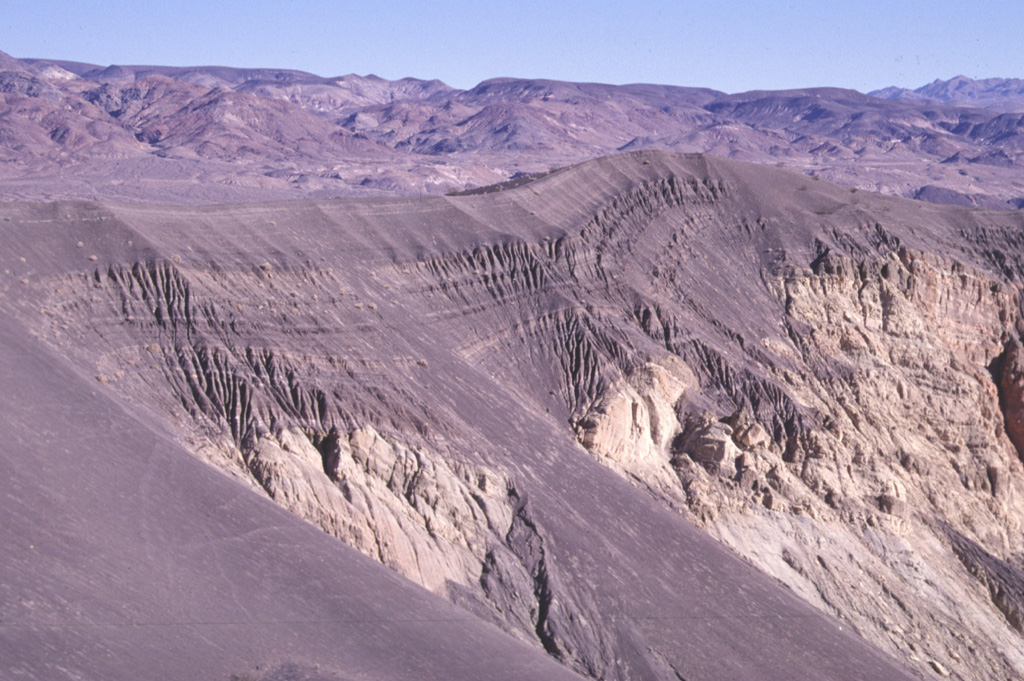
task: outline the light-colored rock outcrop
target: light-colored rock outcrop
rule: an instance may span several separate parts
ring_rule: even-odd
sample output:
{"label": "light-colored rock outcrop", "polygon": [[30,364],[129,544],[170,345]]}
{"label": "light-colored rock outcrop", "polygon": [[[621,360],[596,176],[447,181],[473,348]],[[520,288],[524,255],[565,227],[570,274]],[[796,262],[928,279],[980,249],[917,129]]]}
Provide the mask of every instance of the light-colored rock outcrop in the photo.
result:
{"label": "light-colored rock outcrop", "polygon": [[673,440],[681,433],[676,411],[688,392],[698,391],[697,380],[683,361],[673,356],[663,356],[646,362],[618,380],[576,424],[577,437],[582,445],[613,468],[639,479],[673,497],[677,496],[675,478],[671,465]]}
{"label": "light-colored rock outcrop", "polygon": [[434,592],[444,594],[449,581],[467,586],[479,580],[489,537],[503,538],[512,524],[512,512],[508,505],[508,479],[486,468],[450,464],[442,458],[389,442],[368,425],[345,435],[334,431],[321,438],[319,451],[307,435],[293,428],[260,437],[247,456],[247,467],[274,501],[317,524],[331,534]]}
{"label": "light-colored rock outcrop", "polygon": [[[1019,561],[1024,552],[1024,468],[1014,442],[1020,427],[1019,290],[951,260],[905,251],[869,263],[831,257],[815,270],[791,271],[773,283],[787,309],[794,355],[803,359],[802,371],[779,367],[775,375],[815,418],[777,447],[743,409],[733,415],[693,412],[669,429],[678,432],[673,460],[692,518],[747,558],[894,655],[907,655],[934,674],[962,679],[1012,677],[1024,671],[1021,640],[1013,628],[1024,595],[1011,596],[1011,581],[989,586],[993,598],[982,597],[971,573],[995,576],[999,561]],[[615,440],[615,457],[605,454],[600,439],[582,437],[582,443],[617,469],[643,481],[666,497],[664,481],[647,466],[653,442],[645,430],[634,427]],[[989,563],[964,549],[949,551],[950,542],[997,550]],[[661,412],[678,407],[678,393],[648,393],[649,399],[665,399]],[[997,652],[982,658],[977,652],[988,645]]]}

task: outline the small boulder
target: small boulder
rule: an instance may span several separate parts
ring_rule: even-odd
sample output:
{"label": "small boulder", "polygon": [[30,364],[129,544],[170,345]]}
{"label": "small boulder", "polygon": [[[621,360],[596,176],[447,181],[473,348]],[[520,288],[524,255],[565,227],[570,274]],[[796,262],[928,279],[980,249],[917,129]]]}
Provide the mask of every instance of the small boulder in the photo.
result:
{"label": "small boulder", "polygon": [[906,503],[895,496],[888,494],[882,494],[876,498],[878,509],[884,513],[898,517],[905,517],[906,513]]}
{"label": "small boulder", "polygon": [[734,435],[734,439],[737,444],[744,449],[750,450],[767,447],[770,441],[767,431],[758,423],[754,423]]}
{"label": "small boulder", "polygon": [[715,473],[731,478],[736,474],[735,462],[739,452],[732,440],[733,431],[729,425],[719,422],[713,422],[694,433],[687,444],[686,450],[690,457],[711,473]]}

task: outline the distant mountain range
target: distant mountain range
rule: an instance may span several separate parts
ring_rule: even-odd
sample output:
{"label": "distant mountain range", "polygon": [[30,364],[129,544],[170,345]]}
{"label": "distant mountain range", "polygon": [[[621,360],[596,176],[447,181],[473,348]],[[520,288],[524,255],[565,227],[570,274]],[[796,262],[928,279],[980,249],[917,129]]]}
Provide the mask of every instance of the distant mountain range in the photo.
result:
{"label": "distant mountain range", "polygon": [[871,92],[871,95],[888,99],[907,99],[918,100],[925,99],[968,106],[974,106],[1004,112],[1024,112],[1024,80],[1013,78],[992,78],[977,80],[961,75],[946,81],[937,79],[929,84],[913,90],[903,88],[891,87]]}
{"label": "distant mountain range", "polygon": [[342,195],[441,193],[492,184],[618,151],[646,149],[693,152],[785,166],[846,184],[892,194],[986,208],[1014,208],[1024,204],[1019,166],[1024,160],[1024,80],[956,78],[911,91],[891,88],[868,94],[833,88],[727,94],[709,89],[651,85],[612,85],[498,78],[461,91],[437,81],[350,75],[332,78],[291,70],[214,67],[104,66],[56,60],[14,58],[0,52],[0,174],[6,199],[82,198],[197,203]]}

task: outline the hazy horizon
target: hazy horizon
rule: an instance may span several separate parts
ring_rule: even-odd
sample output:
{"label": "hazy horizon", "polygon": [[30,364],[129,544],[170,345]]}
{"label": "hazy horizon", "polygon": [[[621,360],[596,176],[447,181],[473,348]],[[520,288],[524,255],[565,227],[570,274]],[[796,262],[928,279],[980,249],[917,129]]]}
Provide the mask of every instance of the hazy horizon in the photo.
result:
{"label": "hazy horizon", "polygon": [[427,4],[392,2],[371,7],[356,3],[337,3],[327,7],[305,0],[283,4],[266,1],[211,3],[184,0],[171,7],[147,6],[145,15],[112,0],[83,5],[55,0],[36,2],[12,0],[0,25],[0,49],[18,58],[55,59],[109,65],[217,66],[292,69],[332,77],[353,73],[395,80],[404,77],[439,80],[463,90],[496,76],[614,84],[643,83],[704,87],[729,92],[835,86],[867,92],[890,86],[913,88],[962,75],[973,78],[1024,77],[1024,65],[1015,44],[1015,28],[1024,18],[1024,6],[1004,2],[988,3],[966,16],[952,3],[884,3],[874,0],[848,8],[801,1],[780,8],[742,0],[708,13],[704,5],[655,1],[542,4],[533,2],[470,9],[448,0]]}

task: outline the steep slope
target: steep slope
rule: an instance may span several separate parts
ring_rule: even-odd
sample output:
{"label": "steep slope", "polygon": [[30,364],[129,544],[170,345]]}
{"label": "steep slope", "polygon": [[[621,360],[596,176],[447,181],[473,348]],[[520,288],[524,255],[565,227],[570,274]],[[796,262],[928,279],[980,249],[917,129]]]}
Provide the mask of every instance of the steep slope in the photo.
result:
{"label": "steep slope", "polygon": [[580,679],[542,654],[431,595],[247,491],[189,455],[154,422],[44,348],[6,314],[0,327],[0,403],[5,436],[0,452],[3,483],[0,570],[0,673],[6,678],[56,679],[113,678],[300,680],[383,678],[390,679]]}
{"label": "steep slope", "polygon": [[[148,428],[173,432],[188,449],[326,531],[582,674],[604,679],[910,679],[900,666],[952,665],[943,658],[894,661],[855,633],[874,634],[852,609],[822,613],[695,527],[687,518],[706,524],[709,518],[687,494],[711,506],[717,497],[686,486],[691,467],[671,468],[672,444],[696,407],[718,409],[733,399],[714,378],[748,372],[728,384],[767,396],[755,415],[770,426],[771,448],[810,437],[817,415],[736,348],[737,338],[774,325],[783,304],[756,273],[774,271],[782,254],[799,261],[820,219],[806,205],[823,206],[849,190],[830,187],[803,195],[796,176],[696,157],[630,153],[561,171],[513,190],[450,198],[310,202],[187,208],[80,203],[6,204],[2,211],[3,309],[30,327],[38,342],[67,359]],[[677,347],[656,335],[656,300],[691,322],[692,342]],[[966,663],[1006,671],[1002,639],[975,645]],[[601,431],[602,414],[623,414],[638,424],[615,450]],[[614,401],[624,376],[647,392],[651,402],[601,410],[597,405]],[[732,243],[744,232],[757,236],[745,255],[703,247],[699,236]],[[784,527],[797,516],[783,493],[777,511],[754,513],[768,527]],[[724,302],[738,291],[750,305],[729,315],[710,315],[708,301]],[[797,200],[758,206],[756,196],[788,184]],[[787,456],[777,474],[800,486],[798,458]],[[713,274],[722,257],[735,266],[735,277]],[[304,665],[319,663],[317,650],[302,647]],[[650,475],[633,458],[651,456]],[[215,626],[208,640],[231,641]]]}
{"label": "steep slope", "polygon": [[[1019,377],[1021,216],[923,205],[859,192],[777,170],[709,158],[633,153],[565,169],[513,189],[452,198],[304,203],[186,209],[68,204],[5,206],[5,305],[53,347],[131,403],[129,408],[174,428],[188,448],[360,550],[588,675],[603,678],[896,678],[897,672],[848,633],[854,631],[911,666],[960,678],[1007,678],[1020,674],[1022,468]],[[841,629],[699,534],[692,521],[843,624]],[[762,618],[779,618],[786,626],[765,630]]]}
{"label": "steep slope", "polygon": [[[548,380],[545,387],[563,392],[580,440],[597,458],[672,506],[687,506],[697,522],[826,611],[845,617],[858,631],[892,652],[962,678],[1011,678],[1020,674],[1022,468],[1017,435],[1017,347],[1020,331],[1021,215],[929,208],[803,180],[795,175],[706,160],[648,178],[611,200],[560,246],[583,289],[573,348],[563,385]],[[545,385],[544,377],[519,362],[516,373],[529,385]],[[487,347],[513,349],[527,332]],[[491,369],[513,360],[503,355]],[[664,160],[640,156],[651,166]],[[620,159],[606,159],[608,173]]]}

